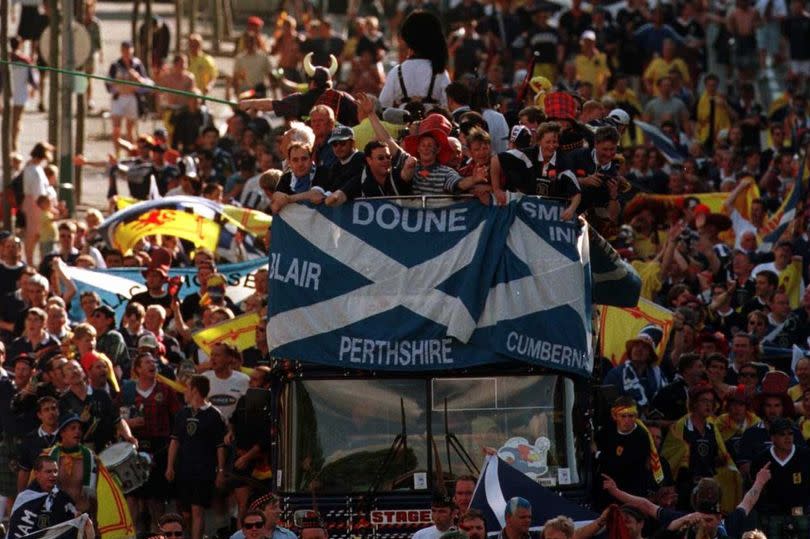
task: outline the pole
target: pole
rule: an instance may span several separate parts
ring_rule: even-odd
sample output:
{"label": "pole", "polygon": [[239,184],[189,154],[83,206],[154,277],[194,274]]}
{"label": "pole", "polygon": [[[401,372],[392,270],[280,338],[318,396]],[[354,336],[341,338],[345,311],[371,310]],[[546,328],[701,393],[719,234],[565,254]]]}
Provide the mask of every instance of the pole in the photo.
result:
{"label": "pole", "polygon": [[140,50],[140,42],[138,33],[137,24],[140,6],[140,0],[134,0],[133,4],[133,8],[131,26],[131,32],[132,36],[131,41],[134,47],[136,52],[136,56],[139,56],[143,53]]}
{"label": "pole", "polygon": [[[4,62],[0,68],[0,74],[2,81],[3,105],[0,142],[0,150],[3,156],[2,168],[4,192],[8,192],[12,180],[11,151],[11,99],[10,66]],[[0,0],[0,45],[0,58],[5,62],[9,60],[8,41],[8,30],[9,0]],[[2,207],[4,228],[14,233],[12,222],[11,209],[8,197],[2,196]]]}
{"label": "pole", "polygon": [[214,54],[220,54],[220,42],[222,38],[221,21],[221,7],[222,5],[221,0],[211,0],[212,8],[213,31],[212,50]]}
{"label": "pole", "polygon": [[[75,145],[75,154],[84,154],[84,148],[85,126],[87,101],[87,89],[84,93],[76,95],[76,122]],[[73,171],[74,187],[74,204],[81,204],[82,195],[83,179],[82,175],[83,167],[78,166],[74,166]],[[76,16],[79,21],[84,21],[86,5],[85,4],[86,0],[79,0],[76,3]],[[87,79],[88,89],[92,81]],[[91,65],[93,64],[92,58],[87,62]],[[86,65],[81,67],[87,68]]]}
{"label": "pole", "polygon": [[141,59],[145,66],[148,74],[152,76],[153,38],[154,28],[152,22],[153,14],[152,7],[152,0],[145,0],[144,26],[145,30],[144,48]]}
{"label": "pole", "polygon": [[189,34],[196,33],[196,19],[199,9],[198,0],[190,0],[189,11]]}
{"label": "pole", "polygon": [[[74,77],[66,77],[61,83],[61,107],[62,121],[60,127],[59,161],[60,183],[60,198],[65,201],[71,217],[75,215],[75,202],[73,194],[73,105]],[[61,52],[61,67],[67,70],[75,70],[74,36],[72,25],[74,17],[74,0],[62,0],[61,24],[64,47]]]}
{"label": "pole", "polygon": [[[59,109],[60,95],[60,86],[62,82],[59,77],[50,77],[48,115],[49,119],[48,140],[52,145],[57,146],[59,142],[60,126],[62,120]],[[58,66],[60,62],[61,36],[60,27],[60,23],[62,15],[59,5],[59,0],[48,0],[50,8],[50,53],[51,57],[46,59],[48,66]]]}
{"label": "pole", "polygon": [[182,41],[181,37],[182,33],[182,8],[183,10],[182,0],[174,0],[175,8],[175,54],[180,54],[182,49]]}

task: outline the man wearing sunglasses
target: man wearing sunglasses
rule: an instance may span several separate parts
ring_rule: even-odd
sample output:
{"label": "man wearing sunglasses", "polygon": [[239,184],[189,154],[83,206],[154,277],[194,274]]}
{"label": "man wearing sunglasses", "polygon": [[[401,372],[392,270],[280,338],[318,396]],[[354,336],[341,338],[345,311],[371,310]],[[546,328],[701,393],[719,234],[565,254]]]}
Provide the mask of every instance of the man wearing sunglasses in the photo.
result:
{"label": "man wearing sunglasses", "polygon": [[262,539],[266,537],[266,520],[262,511],[256,509],[247,511],[242,520],[242,529],[245,539]]}

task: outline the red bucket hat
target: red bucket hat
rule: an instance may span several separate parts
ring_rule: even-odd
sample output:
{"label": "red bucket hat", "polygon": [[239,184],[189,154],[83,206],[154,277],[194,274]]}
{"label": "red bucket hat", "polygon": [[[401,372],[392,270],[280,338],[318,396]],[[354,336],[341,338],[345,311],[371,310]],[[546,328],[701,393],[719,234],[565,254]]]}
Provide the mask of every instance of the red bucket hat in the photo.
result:
{"label": "red bucket hat", "polygon": [[449,120],[440,114],[433,113],[428,115],[419,125],[416,133],[405,137],[402,144],[403,149],[409,154],[415,156],[419,156],[417,151],[419,142],[424,136],[429,136],[435,140],[438,145],[439,149],[437,160],[440,164],[445,164],[451,160],[453,155],[453,150],[449,143],[448,138],[449,134],[452,130],[452,126]]}

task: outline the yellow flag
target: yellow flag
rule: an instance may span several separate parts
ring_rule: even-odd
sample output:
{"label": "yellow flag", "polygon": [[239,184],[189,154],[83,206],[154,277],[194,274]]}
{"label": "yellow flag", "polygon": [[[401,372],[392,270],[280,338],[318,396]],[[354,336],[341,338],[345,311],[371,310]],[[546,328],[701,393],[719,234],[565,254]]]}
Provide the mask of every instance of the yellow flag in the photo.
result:
{"label": "yellow flag", "polygon": [[182,394],[186,391],[186,386],[180,382],[168,378],[160,374],[156,375],[157,380],[166,385],[175,391]]}
{"label": "yellow flag", "polygon": [[116,196],[115,201],[116,209],[121,210],[125,208],[140,202],[138,199],[132,197]]}
{"label": "yellow flag", "polygon": [[[699,193],[684,195],[665,195],[642,193],[635,195],[625,208],[625,213],[632,213],[635,206],[646,201],[652,201],[661,203],[665,208],[670,207],[682,207],[687,198],[693,198],[698,200],[700,204],[704,204],[710,209],[712,213],[723,213],[723,205],[727,198],[729,193],[723,192],[712,192],[708,193]],[[734,207],[746,219],[750,219],[750,212],[751,202],[760,196],[759,189],[756,184],[752,184],[744,192],[740,193],[735,201]]]}
{"label": "yellow flag", "polygon": [[257,210],[239,207],[231,205],[224,205],[223,212],[229,219],[241,229],[247,231],[250,235],[263,236],[272,223],[272,217],[268,214]]}
{"label": "yellow flag", "polygon": [[802,277],[802,262],[799,260],[794,260],[779,273],[779,289],[783,291],[788,297],[791,309],[798,309],[801,304],[802,289],[801,285]]}
{"label": "yellow flag", "polygon": [[260,321],[260,315],[256,312],[251,312],[197,332],[193,336],[193,340],[205,353],[210,355],[212,345],[219,343],[229,343],[235,346],[242,351],[255,345],[256,341],[256,328]]}
{"label": "yellow flag", "polygon": [[658,326],[663,330],[663,337],[656,350],[658,357],[662,356],[672,328],[673,316],[672,312],[648,300],[641,298],[637,306],[632,308],[622,308],[610,306],[600,306],[601,311],[600,320],[600,338],[602,355],[610,360],[614,365],[618,365],[622,360],[625,350],[626,341],[635,338],[644,327],[651,324]]}
{"label": "yellow flag", "polygon": [[97,524],[101,539],[130,539],[136,537],[135,526],[131,517],[127,502],[118,484],[103,464],[99,463],[99,471],[96,491],[98,503]]}
{"label": "yellow flag", "polygon": [[190,241],[198,247],[204,247],[212,251],[216,251],[220,230],[220,225],[213,221],[197,215],[183,211],[168,209],[154,209],[141,214],[137,219],[116,225],[113,235],[115,247],[125,254],[141,239],[147,236],[160,234],[178,237]]}

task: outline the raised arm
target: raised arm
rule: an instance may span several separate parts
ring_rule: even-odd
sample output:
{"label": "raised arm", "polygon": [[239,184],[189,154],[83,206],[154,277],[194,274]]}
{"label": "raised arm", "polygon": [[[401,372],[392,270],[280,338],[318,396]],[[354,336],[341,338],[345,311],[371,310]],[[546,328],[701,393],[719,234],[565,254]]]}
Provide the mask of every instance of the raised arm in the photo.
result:
{"label": "raised arm", "polygon": [[385,128],[376,113],[374,99],[366,93],[360,93],[357,98],[358,111],[365,114],[368,118],[377,139],[386,144],[389,148],[392,155],[396,155],[396,153],[403,150]]}
{"label": "raised arm", "polygon": [[635,507],[648,516],[652,518],[657,518],[657,514],[660,507],[655,504],[648,499],[630,494],[619,489],[614,480],[608,476],[602,473],[603,483],[603,489],[615,499],[621,503],[630,505]]}

